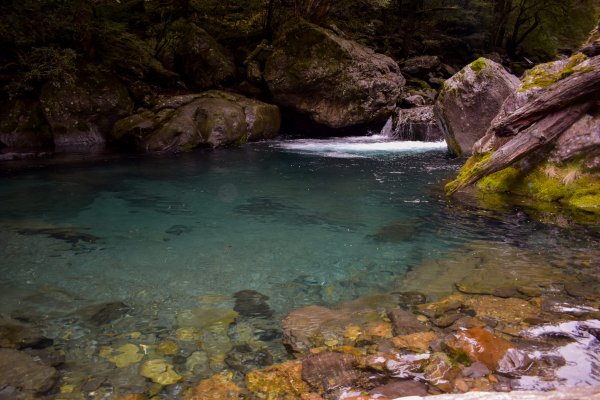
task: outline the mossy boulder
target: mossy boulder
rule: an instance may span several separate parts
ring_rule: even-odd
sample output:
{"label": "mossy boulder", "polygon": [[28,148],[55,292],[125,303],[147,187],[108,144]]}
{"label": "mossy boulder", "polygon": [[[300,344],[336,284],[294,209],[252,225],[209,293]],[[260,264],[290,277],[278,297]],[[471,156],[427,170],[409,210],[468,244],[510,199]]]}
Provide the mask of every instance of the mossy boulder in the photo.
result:
{"label": "mossy boulder", "polygon": [[297,20],[289,23],[284,27],[273,45],[273,52],[267,60],[263,76],[273,96],[275,103],[292,109],[308,116],[313,121],[331,128],[342,128],[383,121],[394,109],[405,82],[395,61],[355,42],[341,37],[328,30],[302,20]]}
{"label": "mossy boulder", "polygon": [[518,78],[508,73],[500,64],[488,59],[480,58],[467,66],[445,82],[434,106],[434,112],[446,139],[450,152],[458,156],[469,155],[475,142],[484,136],[494,118],[500,110],[505,99],[518,88],[519,82]]}
{"label": "mossy boulder", "polygon": [[239,95],[220,91],[209,91],[204,93],[169,97],[161,99],[151,110],[145,110],[116,122],[111,136],[118,142],[144,152],[184,151],[200,146],[218,147],[243,144],[249,140],[253,141],[271,138],[279,134],[280,116],[278,107]]}
{"label": "mossy boulder", "polygon": [[50,126],[54,144],[57,149],[73,148],[82,149],[96,148],[105,146],[108,135],[116,121],[132,112],[133,104],[125,87],[117,80],[109,75],[98,72],[92,72],[88,74],[81,73],[72,84],[58,86],[48,83],[42,88],[40,99],[44,115]]}
{"label": "mossy boulder", "polygon": [[46,121],[39,101],[26,99],[16,99],[0,104],[0,147],[6,147],[10,149],[36,149],[52,147],[53,143],[50,128]]}

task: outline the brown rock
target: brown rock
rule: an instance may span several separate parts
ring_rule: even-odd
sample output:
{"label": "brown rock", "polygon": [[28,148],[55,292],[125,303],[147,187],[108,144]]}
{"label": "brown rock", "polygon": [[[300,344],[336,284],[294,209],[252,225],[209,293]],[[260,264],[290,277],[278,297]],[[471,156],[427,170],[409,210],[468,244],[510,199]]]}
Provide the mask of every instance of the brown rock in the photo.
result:
{"label": "brown rock", "polygon": [[185,400],[229,400],[241,398],[242,389],[232,382],[232,373],[223,373],[212,376],[211,378],[200,381],[197,386],[189,391],[185,396]]}
{"label": "brown rock", "polygon": [[36,345],[45,339],[40,330],[30,325],[24,324],[17,321],[0,319],[0,347],[5,348],[19,349]]}
{"label": "brown rock", "polygon": [[453,365],[453,364],[446,354],[442,353],[434,353],[431,357],[423,372],[423,376],[425,380],[439,389],[445,392],[451,392],[454,386],[453,382],[459,373],[459,369]]}
{"label": "brown rock", "polygon": [[264,369],[252,371],[246,375],[245,381],[247,389],[258,398],[289,400],[294,400],[301,396],[301,394],[311,392],[308,384],[302,380],[302,363],[298,361],[289,361],[284,363],[274,365]]}
{"label": "brown rock", "polygon": [[396,380],[385,385],[377,387],[369,392],[369,396],[372,396],[376,398],[381,398],[381,396],[393,399],[395,398],[407,396],[428,396],[427,386],[425,383],[413,380]]}
{"label": "brown rock", "polygon": [[466,353],[471,360],[481,362],[491,369],[496,369],[498,363],[504,356],[508,350],[514,347],[510,342],[495,335],[481,328],[473,328],[468,330],[462,331],[457,334],[454,339],[450,340],[445,343],[450,350],[456,354],[462,352]]}
{"label": "brown rock", "polygon": [[329,392],[344,387],[353,386],[359,381],[365,377],[365,374],[359,371],[356,367],[355,357],[351,355],[334,352],[323,352],[306,357],[302,362],[302,379],[320,392]]}
{"label": "brown rock", "polygon": [[353,345],[362,340],[369,341],[392,337],[392,325],[384,319],[386,309],[395,306],[397,300],[392,296],[371,296],[341,303],[333,308],[314,306],[305,307],[291,312],[282,321],[284,334],[283,339],[284,343],[291,347],[293,351],[300,353],[306,353],[312,348],[325,346],[331,348],[347,345]]}
{"label": "brown rock", "polygon": [[388,310],[387,314],[392,323],[393,331],[396,336],[412,334],[412,333],[428,331],[430,329],[418,320],[416,315],[410,312],[403,310],[399,308],[394,308],[396,309]]}
{"label": "brown rock", "polygon": [[37,362],[30,356],[26,353],[11,349],[0,349],[0,386],[6,385],[14,387],[26,392],[37,393],[43,393],[51,389],[57,381],[58,377],[58,372],[53,368]]}
{"label": "brown rock", "polygon": [[395,337],[392,339],[394,346],[400,349],[404,349],[416,352],[428,352],[430,343],[438,338],[437,334],[433,332],[420,332],[417,333]]}
{"label": "brown rock", "polygon": [[430,318],[438,318],[442,316],[447,312],[457,310],[461,308],[463,304],[462,302],[462,298],[458,296],[450,296],[441,301],[429,303],[422,304],[417,306],[418,312]]}

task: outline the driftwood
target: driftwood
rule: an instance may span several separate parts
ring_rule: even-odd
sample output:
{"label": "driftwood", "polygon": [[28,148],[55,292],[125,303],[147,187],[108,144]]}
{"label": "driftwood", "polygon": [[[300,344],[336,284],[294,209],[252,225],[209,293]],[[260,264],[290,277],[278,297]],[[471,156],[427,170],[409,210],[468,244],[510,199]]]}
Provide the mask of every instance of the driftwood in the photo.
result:
{"label": "driftwood", "polygon": [[536,150],[551,142],[559,136],[594,106],[594,101],[581,104],[575,104],[548,115],[540,121],[535,123],[520,133],[492,154],[490,158],[475,165],[472,169],[470,174],[460,178],[450,184],[446,188],[447,195],[451,195],[460,189],[475,183],[480,179],[495,172],[502,170]]}
{"label": "driftwood", "polygon": [[499,120],[490,128],[491,132],[498,136],[512,136],[520,132],[546,116],[554,112],[570,106],[575,103],[583,102],[587,100],[598,98],[600,94],[600,57],[595,57],[590,59],[588,64],[577,71],[578,66],[574,68],[575,72],[571,75],[559,81],[546,89],[534,100],[507,116]]}

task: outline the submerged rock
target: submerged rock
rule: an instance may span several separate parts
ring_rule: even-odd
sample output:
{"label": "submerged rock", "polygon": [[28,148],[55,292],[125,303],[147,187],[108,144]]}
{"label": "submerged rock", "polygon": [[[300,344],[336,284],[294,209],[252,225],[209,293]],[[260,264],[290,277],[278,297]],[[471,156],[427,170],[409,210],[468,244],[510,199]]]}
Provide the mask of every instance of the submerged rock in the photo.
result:
{"label": "submerged rock", "polygon": [[485,135],[492,121],[501,109],[503,103],[508,96],[517,90],[519,83],[518,78],[510,74],[500,65],[489,59],[480,58],[464,68],[444,83],[434,107],[434,111],[447,141],[449,150],[457,156],[469,155],[475,142]]}
{"label": "submerged rock", "polygon": [[313,121],[331,128],[341,128],[382,121],[394,108],[405,82],[395,61],[384,55],[378,54],[357,43],[338,36],[333,32],[302,20],[289,22],[283,29],[273,45],[273,52],[267,60],[264,72],[264,78],[277,104],[291,108],[310,117]]}
{"label": "submerged rock", "polygon": [[57,370],[49,366],[42,364],[26,353],[11,349],[0,349],[0,387],[7,386],[11,386],[29,394],[44,393],[51,389],[56,383],[59,377]]}
{"label": "submerged rock", "polygon": [[302,364],[302,376],[303,380],[309,383],[311,387],[320,393],[326,393],[346,387],[356,386],[362,380],[366,380],[368,375],[364,372],[357,369],[355,357],[349,354],[345,354],[334,352],[323,352],[317,354],[311,355],[303,359]]}
{"label": "submerged rock", "polygon": [[209,91],[199,94],[176,96],[162,99],[152,110],[146,110],[123,119],[116,123],[112,133],[113,138],[124,145],[133,147],[141,151],[150,152],[179,151],[187,150],[200,146],[209,146],[214,147],[241,144],[250,141],[272,138],[278,134],[280,125],[280,116],[278,107],[239,95],[221,91]]}
{"label": "submerged rock", "polygon": [[231,373],[221,373],[201,381],[193,388],[186,393],[183,400],[230,400],[242,398],[242,389],[232,381],[233,377]]}
{"label": "submerged rock", "polygon": [[345,345],[353,345],[360,341],[374,341],[392,337],[392,324],[387,321],[385,309],[395,307],[396,299],[392,296],[381,296],[364,297],[353,301],[341,303],[334,308],[329,308],[317,306],[309,306],[292,311],[282,321],[284,334],[283,342],[295,352],[300,353],[305,353],[311,348],[323,346],[334,347]]}
{"label": "submerged rock", "polygon": [[0,318],[0,348],[5,348],[20,349],[28,347],[38,347],[38,345],[47,340],[42,333],[41,330],[31,325],[22,323],[17,321]]}
{"label": "submerged rock", "polygon": [[245,383],[248,390],[258,398],[273,399],[295,399],[300,398],[301,394],[310,392],[310,388],[306,382],[302,379],[302,363],[299,361],[290,361],[283,363],[274,365],[265,369],[251,371],[245,378]]}
{"label": "submerged rock", "polygon": [[253,290],[244,290],[236,292],[233,296],[236,299],[234,309],[236,311],[242,316],[249,317],[256,317],[269,318],[273,315],[273,311],[266,301],[269,297]]}

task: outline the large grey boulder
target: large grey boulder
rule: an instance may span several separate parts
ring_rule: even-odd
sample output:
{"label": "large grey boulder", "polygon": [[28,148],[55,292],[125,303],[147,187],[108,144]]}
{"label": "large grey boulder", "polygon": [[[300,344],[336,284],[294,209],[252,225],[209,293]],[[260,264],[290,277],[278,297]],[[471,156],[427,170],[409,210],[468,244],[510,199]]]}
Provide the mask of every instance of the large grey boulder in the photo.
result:
{"label": "large grey boulder", "polygon": [[450,152],[458,156],[469,155],[475,142],[484,136],[492,121],[499,112],[506,98],[517,90],[519,86],[519,79],[506,71],[500,64],[485,58],[480,58],[467,66],[445,82],[434,106],[434,112],[444,133]]}
{"label": "large grey boulder", "polygon": [[115,124],[112,134],[113,139],[144,152],[173,152],[191,149],[203,145],[213,147],[237,145],[250,141],[272,138],[278,134],[280,125],[280,113],[276,106],[268,104],[239,95],[221,91],[209,91],[203,93],[163,98],[150,110],[146,110],[120,120]]}
{"label": "large grey boulder", "polygon": [[59,86],[48,83],[42,88],[40,99],[42,106],[42,110],[51,129],[54,145],[58,150],[73,148],[81,149],[102,147],[106,144],[108,135],[116,121],[132,112],[133,104],[125,87],[116,79],[106,74],[96,73],[85,75],[81,73],[72,84],[66,84]]}
{"label": "large grey boulder", "polygon": [[313,121],[331,128],[342,128],[381,121],[392,112],[400,95],[405,82],[395,61],[353,41],[345,39],[328,30],[302,20],[290,22],[282,31],[273,45],[273,52],[267,60],[263,76],[272,94],[276,104],[292,108],[296,111],[309,116]]}

